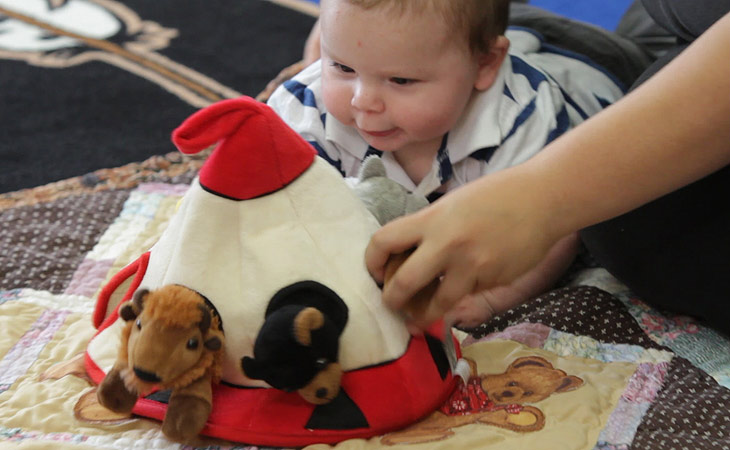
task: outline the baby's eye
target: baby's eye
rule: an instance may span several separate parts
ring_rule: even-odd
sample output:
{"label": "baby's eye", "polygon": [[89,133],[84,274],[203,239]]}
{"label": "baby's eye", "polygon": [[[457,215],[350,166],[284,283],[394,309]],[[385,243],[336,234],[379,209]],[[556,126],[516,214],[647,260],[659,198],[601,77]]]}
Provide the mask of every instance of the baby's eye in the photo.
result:
{"label": "baby's eye", "polygon": [[415,82],[415,80],[407,78],[399,77],[393,77],[389,80],[395,84],[400,85],[406,85],[411,84]]}
{"label": "baby's eye", "polygon": [[347,73],[354,73],[353,69],[345,65],[336,62],[332,62],[332,66],[342,72]]}

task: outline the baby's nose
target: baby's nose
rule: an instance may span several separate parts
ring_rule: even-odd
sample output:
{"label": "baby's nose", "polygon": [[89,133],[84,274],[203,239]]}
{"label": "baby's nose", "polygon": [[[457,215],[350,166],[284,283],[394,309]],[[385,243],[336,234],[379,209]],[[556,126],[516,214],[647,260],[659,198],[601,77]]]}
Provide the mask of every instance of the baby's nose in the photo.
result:
{"label": "baby's nose", "polygon": [[350,105],[359,110],[365,112],[382,112],[384,109],[384,103],[378,90],[375,86],[370,86],[364,83],[359,83],[354,90]]}

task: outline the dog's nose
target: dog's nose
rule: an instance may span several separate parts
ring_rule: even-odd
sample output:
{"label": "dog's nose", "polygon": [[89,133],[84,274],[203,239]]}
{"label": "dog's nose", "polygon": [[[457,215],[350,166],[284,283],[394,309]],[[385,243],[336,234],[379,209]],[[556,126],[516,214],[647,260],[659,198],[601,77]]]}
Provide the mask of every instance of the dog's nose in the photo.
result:
{"label": "dog's nose", "polygon": [[514,393],[510,391],[504,391],[501,393],[501,397],[505,397],[509,398],[510,397],[514,397]]}
{"label": "dog's nose", "polygon": [[137,377],[146,382],[155,383],[161,381],[159,377],[155,374],[141,369],[137,367],[134,368],[134,373],[135,373]]}

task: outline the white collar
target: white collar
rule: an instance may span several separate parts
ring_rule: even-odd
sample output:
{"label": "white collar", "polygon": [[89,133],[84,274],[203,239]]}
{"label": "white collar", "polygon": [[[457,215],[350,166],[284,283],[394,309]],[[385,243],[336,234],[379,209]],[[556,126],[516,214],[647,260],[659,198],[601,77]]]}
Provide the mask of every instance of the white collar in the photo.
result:
{"label": "white collar", "polygon": [[474,94],[467,105],[463,114],[448,135],[447,146],[449,153],[449,158],[452,164],[459,162],[478,150],[491,147],[496,147],[500,145],[504,136],[501,123],[504,93],[507,74],[511,74],[511,61],[506,57],[492,86],[488,89]]}

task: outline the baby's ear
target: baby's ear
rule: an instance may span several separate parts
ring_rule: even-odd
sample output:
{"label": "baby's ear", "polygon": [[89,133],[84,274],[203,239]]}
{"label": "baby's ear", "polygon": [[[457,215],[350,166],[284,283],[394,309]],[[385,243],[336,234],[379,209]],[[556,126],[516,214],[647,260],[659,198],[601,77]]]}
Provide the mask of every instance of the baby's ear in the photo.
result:
{"label": "baby's ear", "polygon": [[485,52],[480,53],[477,57],[479,66],[478,71],[478,75],[474,85],[475,89],[482,91],[489,89],[493,84],[496,79],[505,57],[509,49],[510,43],[508,39],[504,36],[498,36],[490,45],[489,49]]}

